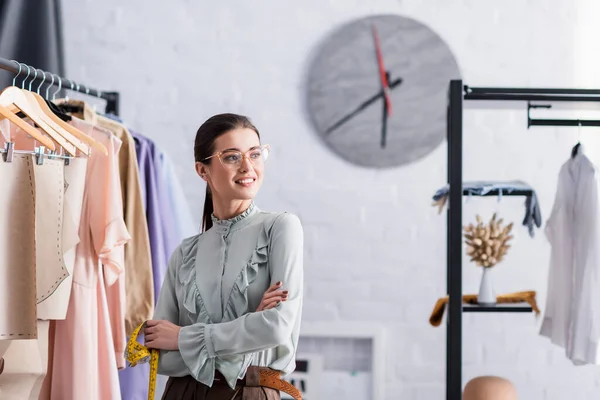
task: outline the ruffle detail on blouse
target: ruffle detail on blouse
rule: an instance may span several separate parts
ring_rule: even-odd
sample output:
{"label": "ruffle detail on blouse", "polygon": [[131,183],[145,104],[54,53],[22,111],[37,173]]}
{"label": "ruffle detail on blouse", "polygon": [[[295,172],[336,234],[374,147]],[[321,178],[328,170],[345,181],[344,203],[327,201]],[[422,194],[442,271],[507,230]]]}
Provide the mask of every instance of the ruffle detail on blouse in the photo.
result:
{"label": "ruffle detail on blouse", "polygon": [[179,270],[178,277],[179,281],[183,286],[189,289],[184,291],[183,296],[183,306],[190,314],[197,317],[196,322],[212,323],[198,289],[196,281],[196,270],[195,266],[199,240],[200,235],[196,235],[184,240],[181,245],[182,257],[182,264]]}
{"label": "ruffle detail on blouse", "polygon": [[246,265],[241,271],[236,280],[225,311],[225,321],[230,321],[238,318],[248,310],[248,297],[247,290],[249,286],[257,277],[259,269],[267,267],[268,259],[268,248],[269,238],[265,228],[262,228],[257,240],[257,245],[252,255]]}
{"label": "ruffle detail on blouse", "polygon": [[215,365],[214,350],[208,348],[210,344],[205,331],[207,326],[204,324],[195,324],[189,326],[181,327],[179,334],[179,342],[178,347],[183,360],[187,366],[191,375],[198,381],[208,386],[212,385],[214,378]]}

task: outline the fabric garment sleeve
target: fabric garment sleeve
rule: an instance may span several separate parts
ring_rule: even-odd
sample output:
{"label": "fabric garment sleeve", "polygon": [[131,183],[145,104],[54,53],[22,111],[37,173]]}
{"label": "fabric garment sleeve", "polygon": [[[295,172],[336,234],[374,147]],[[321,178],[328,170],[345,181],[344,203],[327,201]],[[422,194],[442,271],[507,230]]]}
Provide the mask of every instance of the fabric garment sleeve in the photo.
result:
{"label": "fabric garment sleeve", "polygon": [[199,323],[181,328],[179,335],[179,349],[193,376],[197,376],[206,366],[207,361],[212,360],[216,357],[247,354],[273,348],[293,342],[293,333],[299,331],[303,298],[303,231],[299,218],[293,214],[285,213],[279,216],[273,225],[269,248],[269,266],[271,273],[271,284],[282,281],[284,290],[289,290],[288,300],[269,310],[248,313],[237,319],[225,323],[209,324]]}
{"label": "fabric garment sleeve", "polygon": [[125,320],[126,334],[129,336],[137,326],[152,316],[155,302],[150,241],[145,209],[143,205],[139,170],[134,140],[128,129],[120,123],[101,116],[94,116],[97,120],[99,125],[113,133],[122,143],[118,156],[119,174],[120,178],[124,220],[132,239],[124,248],[126,286],[126,311]]}
{"label": "fabric garment sleeve", "polygon": [[[154,320],[167,320],[179,326],[179,309],[175,292],[176,272],[181,265],[182,261],[182,254],[181,247],[177,247],[171,256],[169,262],[165,277],[160,291],[155,309]],[[176,377],[185,376],[191,374],[183,359],[179,350],[170,351],[166,350],[160,350],[158,365],[158,374]]]}

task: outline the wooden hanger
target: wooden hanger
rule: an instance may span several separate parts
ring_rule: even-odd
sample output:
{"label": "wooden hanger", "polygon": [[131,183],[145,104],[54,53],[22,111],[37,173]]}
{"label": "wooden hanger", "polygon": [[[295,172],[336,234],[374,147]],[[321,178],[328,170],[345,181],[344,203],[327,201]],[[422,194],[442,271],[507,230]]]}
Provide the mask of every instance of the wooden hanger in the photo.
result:
{"label": "wooden hanger", "polygon": [[0,105],[0,114],[36,140],[51,150],[55,151],[56,149],[54,142],[47,137],[43,135],[35,128],[18,117],[18,116],[2,105]]}
{"label": "wooden hanger", "polygon": [[[46,126],[38,124],[42,129],[49,127],[57,134],[53,138],[70,154],[76,156],[76,149],[78,149],[86,155],[89,155],[89,148],[86,144],[81,142],[77,137],[56,123],[52,118],[54,115],[47,105],[39,95],[31,90],[31,85],[37,77],[37,69],[34,69],[35,73],[33,79],[29,84],[29,91],[24,89],[19,89],[14,86],[7,88],[11,91],[18,97],[17,91],[20,92],[28,102],[32,110],[36,113],[38,120],[42,120]],[[45,81],[45,72],[44,74],[44,81],[38,86],[38,90]],[[40,104],[40,98],[45,108],[44,110]],[[29,68],[27,65],[28,73],[29,78]],[[22,68],[19,63],[19,70]],[[20,104],[12,103],[18,106]],[[28,116],[24,110],[21,110]],[[62,139],[57,136],[63,137]]]}
{"label": "wooden hanger", "polygon": [[[54,114],[47,107],[47,106],[41,97],[36,92],[26,90],[22,90],[25,96],[29,99],[32,106],[37,111],[39,116],[55,131],[77,149],[87,156],[89,155],[89,146],[81,141],[74,135],[59,125],[52,119],[50,114]],[[39,97],[46,107],[48,111],[47,113],[40,104]]]}
{"label": "wooden hanger", "polygon": [[[37,101],[42,111],[57,125],[72,134],[76,138],[82,141],[87,145],[98,150],[104,154],[104,155],[108,155],[107,148],[97,141],[80,130],[69,124],[64,121],[57,116],[52,111],[48,106],[45,100],[38,94],[34,92],[30,92]],[[88,147],[86,155],[89,155],[89,149]]]}
{"label": "wooden hanger", "polygon": [[[30,91],[36,99],[42,111],[56,124],[70,133],[78,139],[82,141],[91,147],[96,149],[105,155],[109,155],[106,147],[91,137],[75,127],[69,124],[63,119],[59,117],[53,109],[54,108],[58,109],[54,103],[51,103],[43,98],[39,93],[40,89],[46,80],[46,72],[42,70],[43,76],[43,80],[39,85],[36,92]],[[59,91],[62,84],[62,80],[60,80]],[[46,93],[46,98],[49,97],[47,88]],[[54,82],[54,77],[52,74],[52,85]],[[70,120],[71,116],[67,116]],[[36,70],[36,77],[37,75],[37,68]]]}
{"label": "wooden hanger", "polygon": [[31,101],[24,91],[15,86],[9,86],[0,93],[0,105],[7,107],[11,105],[15,106],[26,115],[57,143],[64,148],[66,152],[75,157],[77,148],[71,143],[65,139],[65,137],[55,130],[46,122],[46,118],[40,115],[41,111],[37,105],[37,101]]}

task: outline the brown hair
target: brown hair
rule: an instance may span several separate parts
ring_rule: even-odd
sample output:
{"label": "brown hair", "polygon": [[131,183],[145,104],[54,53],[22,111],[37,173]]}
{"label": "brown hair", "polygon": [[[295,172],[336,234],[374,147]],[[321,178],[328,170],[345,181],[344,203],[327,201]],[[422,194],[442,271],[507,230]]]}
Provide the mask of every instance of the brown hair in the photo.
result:
{"label": "brown hair", "polygon": [[[259,131],[246,116],[229,113],[225,113],[212,116],[201,125],[197,131],[194,144],[194,157],[196,162],[200,162],[206,165],[210,164],[213,158],[207,160],[205,159],[213,154],[215,140],[220,136],[233,129],[244,128],[252,129],[260,137]],[[212,226],[212,221],[211,216],[214,211],[212,196],[209,187],[207,183],[202,222],[203,231],[209,230]]]}

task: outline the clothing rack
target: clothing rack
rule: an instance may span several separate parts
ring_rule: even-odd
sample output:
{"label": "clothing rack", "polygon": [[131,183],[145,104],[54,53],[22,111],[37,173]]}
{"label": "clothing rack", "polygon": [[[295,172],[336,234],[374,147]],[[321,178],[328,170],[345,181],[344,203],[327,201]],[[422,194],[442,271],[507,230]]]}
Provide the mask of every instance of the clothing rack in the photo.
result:
{"label": "clothing rack", "polygon": [[27,80],[32,79],[31,83],[37,82],[38,87],[40,84],[57,85],[61,88],[67,89],[106,100],[106,113],[119,115],[119,104],[120,96],[119,92],[111,91],[102,91],[82,85],[72,80],[64,78],[46,71],[32,67],[17,61],[0,58],[0,69],[8,71],[17,74],[23,74],[28,71]]}
{"label": "clothing rack", "polygon": [[[464,103],[481,101],[516,102],[523,102],[527,104],[527,128],[534,126],[600,126],[600,120],[558,119],[532,119],[530,113],[533,108],[550,108],[554,105],[570,104],[575,107],[581,104],[600,103],[600,90],[574,89],[559,89],[541,88],[537,89],[517,88],[492,88],[463,86],[462,80],[450,80],[448,98],[447,151],[447,178],[449,186],[447,221],[447,290],[449,299],[447,319],[446,358],[446,400],[462,400],[462,312],[532,312],[531,307],[518,304],[502,306],[470,306],[462,304],[462,229],[462,196],[466,194],[462,189],[463,179],[462,163],[463,153],[463,133],[462,120]],[[522,192],[502,193],[502,195],[528,195]],[[544,102],[541,104],[534,104],[530,102]]]}

